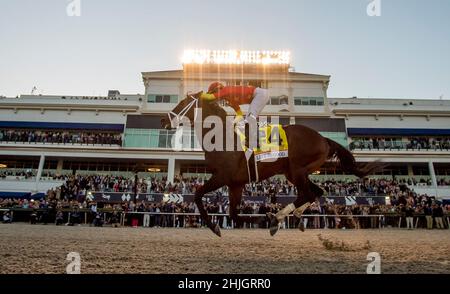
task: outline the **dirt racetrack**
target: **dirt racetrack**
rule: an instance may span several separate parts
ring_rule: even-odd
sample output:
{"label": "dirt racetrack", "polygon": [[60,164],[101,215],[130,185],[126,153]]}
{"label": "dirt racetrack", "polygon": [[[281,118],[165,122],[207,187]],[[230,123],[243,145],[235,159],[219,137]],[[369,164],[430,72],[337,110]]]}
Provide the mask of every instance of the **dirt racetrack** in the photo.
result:
{"label": "dirt racetrack", "polygon": [[[259,229],[229,230],[222,230],[222,238],[218,238],[206,229],[116,228],[72,227],[48,225],[11,224],[13,225],[0,225],[0,273],[65,273],[67,264],[66,257],[69,252],[79,252],[81,257],[81,273],[254,273],[365,273],[368,263],[366,259],[369,252],[379,252],[381,256],[381,273],[450,273],[450,230],[420,230],[410,231],[399,229],[367,230],[308,230],[303,233],[297,230],[282,230],[274,237],[270,237],[268,230]],[[324,245],[327,241],[330,245],[327,250]]]}

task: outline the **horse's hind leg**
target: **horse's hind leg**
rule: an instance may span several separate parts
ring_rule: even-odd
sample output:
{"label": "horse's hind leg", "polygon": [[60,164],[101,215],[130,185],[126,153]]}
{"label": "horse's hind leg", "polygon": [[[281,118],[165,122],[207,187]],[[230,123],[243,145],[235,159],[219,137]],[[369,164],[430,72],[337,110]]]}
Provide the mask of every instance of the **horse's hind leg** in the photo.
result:
{"label": "horse's hind leg", "polygon": [[323,196],[324,192],[324,190],[318,186],[318,185],[314,183],[308,178],[308,182],[309,184],[310,190],[314,196],[314,197],[319,198]]}
{"label": "horse's hind leg", "polygon": [[211,221],[205,208],[204,207],[202,197],[203,199],[204,194],[208,193],[217,189],[223,186],[223,184],[219,177],[213,175],[210,180],[209,180],[201,187],[197,190],[194,197],[194,201],[200,213],[201,217],[205,222],[208,227],[217,235],[220,237],[221,235],[220,228],[218,224],[214,225]]}
{"label": "horse's hind leg", "polygon": [[[303,191],[303,195],[307,201],[303,203],[301,202],[305,200],[300,199],[300,203],[293,203],[297,207],[293,212],[296,217],[300,219],[299,227],[301,231],[304,231],[304,224],[302,218],[303,213],[310,205],[315,199],[323,196],[324,190],[314,183],[306,175],[307,185],[304,186],[310,188],[302,191],[302,187],[296,186],[298,192]],[[290,175],[285,175],[290,182],[294,182],[290,177]],[[297,201],[299,201],[299,199],[302,195],[298,194]]]}
{"label": "horse's hind leg", "polygon": [[307,170],[304,168],[298,168],[300,169],[290,170],[292,171],[289,176],[289,180],[294,183],[297,188],[297,199],[292,203],[288,205],[276,214],[275,217],[272,217],[270,227],[270,233],[272,236],[275,235],[279,228],[279,224],[283,222],[284,220],[289,214],[297,209],[302,209],[302,211],[306,209],[314,198],[313,194],[311,191],[310,182],[308,178]]}
{"label": "horse's hind leg", "polygon": [[[316,198],[320,198],[324,193],[324,190],[314,183],[308,178],[307,179],[308,183],[307,186],[309,189],[304,190],[304,195],[307,202],[305,203],[300,203],[298,207],[296,204],[296,209],[294,210],[294,214],[296,217],[301,219],[303,213],[308,207]],[[304,231],[304,228],[301,222],[300,226],[300,230]],[[298,186],[297,188],[299,192],[300,191]]]}

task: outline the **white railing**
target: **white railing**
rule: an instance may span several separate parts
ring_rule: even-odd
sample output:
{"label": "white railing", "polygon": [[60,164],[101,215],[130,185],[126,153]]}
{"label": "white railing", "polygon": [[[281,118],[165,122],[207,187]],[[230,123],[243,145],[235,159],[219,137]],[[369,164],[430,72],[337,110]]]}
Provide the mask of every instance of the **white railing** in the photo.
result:
{"label": "white railing", "polygon": [[[304,218],[322,218],[326,229],[328,226],[328,218],[350,219],[371,218],[377,219],[379,229],[383,228],[382,224],[386,217],[393,217],[398,218],[398,228],[401,228],[403,221],[407,219],[400,214],[388,215],[390,214],[384,215],[380,214],[376,215],[340,215],[306,214],[301,216]],[[181,227],[186,227],[186,220],[190,217],[200,217],[200,213],[179,213],[157,212],[126,212],[122,211],[120,214],[120,218],[119,223],[123,226],[125,226],[127,215],[137,215],[142,216],[146,215],[153,216],[173,216],[172,223],[173,227],[175,228],[179,220],[179,216],[183,217],[183,223]],[[214,213],[208,214],[212,219],[213,223],[217,223],[219,217],[230,220],[231,223],[229,227],[234,228],[235,224],[228,214],[223,214]],[[296,228],[291,225],[291,218],[298,218],[290,213],[286,218],[281,228],[286,229]],[[255,218],[266,218],[267,214],[237,214],[241,217],[245,217],[250,219]],[[450,228],[450,215],[447,214],[443,216],[444,222],[444,227]],[[90,211],[79,211],[80,214],[84,214],[84,223],[88,224],[88,214],[94,213]],[[414,227],[418,228],[419,219],[426,215],[417,215],[412,218],[415,218]],[[14,209],[4,208],[0,208],[0,212],[10,211],[12,221],[13,219]],[[107,212],[101,212],[103,215],[103,221],[107,222],[107,214],[111,214],[112,210]],[[244,227],[247,223],[250,229],[254,226],[251,222],[245,222],[243,219]],[[68,223],[70,223],[71,215],[74,211],[68,211]]]}
{"label": "white railing", "polygon": [[[169,213],[159,212],[161,213],[153,212],[122,212],[123,216],[121,216],[121,225],[124,226],[125,224],[125,219],[126,215],[146,215],[173,216],[173,226],[175,227],[177,219],[174,216],[194,216],[199,217],[201,213]],[[307,215],[303,215],[302,218],[306,218],[321,217],[324,219],[324,223],[326,223],[326,219],[330,217],[341,218],[378,218],[381,229],[381,219],[385,217],[384,215],[323,215],[309,214]],[[237,214],[241,217],[256,218],[266,217],[266,214]],[[283,224],[283,228],[290,229],[290,218],[295,217],[295,216],[291,214],[286,217],[286,219]],[[229,217],[229,214],[208,214],[212,219],[213,222],[217,222],[217,217]],[[186,225],[186,218],[184,217],[183,220],[183,227],[187,226]],[[234,228],[234,222],[235,221],[231,220],[231,228]],[[401,218],[400,216],[399,227],[401,223]],[[417,227],[417,221],[416,224]]]}

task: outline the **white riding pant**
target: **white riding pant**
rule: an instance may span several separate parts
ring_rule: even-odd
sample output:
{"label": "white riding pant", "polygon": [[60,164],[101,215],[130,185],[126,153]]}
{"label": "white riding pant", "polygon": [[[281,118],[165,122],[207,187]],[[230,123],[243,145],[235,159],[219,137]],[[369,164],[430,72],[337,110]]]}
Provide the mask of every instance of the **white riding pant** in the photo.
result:
{"label": "white riding pant", "polygon": [[256,118],[267,104],[269,100],[270,99],[269,94],[267,89],[257,88],[256,88],[254,93],[254,97],[252,101],[249,106],[247,117],[251,114],[252,115]]}

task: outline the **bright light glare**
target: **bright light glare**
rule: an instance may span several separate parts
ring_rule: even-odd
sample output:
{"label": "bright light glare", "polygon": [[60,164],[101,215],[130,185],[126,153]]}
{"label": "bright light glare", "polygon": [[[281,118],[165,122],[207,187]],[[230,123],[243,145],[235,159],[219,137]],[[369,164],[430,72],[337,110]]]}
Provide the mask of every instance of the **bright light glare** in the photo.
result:
{"label": "bright light glare", "polygon": [[202,50],[185,50],[182,60],[182,64],[244,64],[283,65],[290,65],[290,51],[257,51],[235,50],[208,50],[204,49]]}

